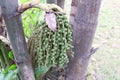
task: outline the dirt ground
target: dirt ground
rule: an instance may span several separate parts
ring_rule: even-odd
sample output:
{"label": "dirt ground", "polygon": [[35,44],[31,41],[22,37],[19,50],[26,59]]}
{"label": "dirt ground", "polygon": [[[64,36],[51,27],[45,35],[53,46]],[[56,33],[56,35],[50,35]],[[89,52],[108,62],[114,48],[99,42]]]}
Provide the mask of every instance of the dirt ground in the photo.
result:
{"label": "dirt ground", "polygon": [[99,18],[98,22],[98,26],[95,37],[94,42],[95,45],[99,46],[99,49],[92,57],[89,65],[88,72],[89,73],[92,75],[86,80],[120,80],[120,21],[119,23],[120,19],[120,0],[102,0],[102,2]]}

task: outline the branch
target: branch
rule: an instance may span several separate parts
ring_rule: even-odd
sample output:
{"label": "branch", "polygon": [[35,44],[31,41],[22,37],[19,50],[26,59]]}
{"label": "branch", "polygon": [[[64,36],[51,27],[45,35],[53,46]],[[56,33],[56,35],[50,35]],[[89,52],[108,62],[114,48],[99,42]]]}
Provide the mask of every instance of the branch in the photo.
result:
{"label": "branch", "polygon": [[51,12],[49,11],[54,10],[64,14],[65,13],[62,8],[54,4],[43,4],[38,2],[38,3],[31,1],[33,2],[28,2],[18,7],[18,12],[15,13],[8,17],[8,19],[12,19],[11,18],[21,14],[25,11],[31,8],[36,8],[41,9],[47,12]]}
{"label": "branch", "polygon": [[34,0],[31,2],[26,2],[26,3],[21,5],[21,6],[18,7],[18,11],[19,11],[29,8],[31,5],[31,7],[35,5],[38,5],[40,2],[40,0]]}
{"label": "branch", "polygon": [[87,59],[88,59],[100,48],[98,47],[92,47],[89,51],[89,52],[84,54],[82,57],[82,58]]}
{"label": "branch", "polygon": [[89,53],[90,56],[96,52],[99,48],[100,47],[92,47],[90,51],[90,55]]}

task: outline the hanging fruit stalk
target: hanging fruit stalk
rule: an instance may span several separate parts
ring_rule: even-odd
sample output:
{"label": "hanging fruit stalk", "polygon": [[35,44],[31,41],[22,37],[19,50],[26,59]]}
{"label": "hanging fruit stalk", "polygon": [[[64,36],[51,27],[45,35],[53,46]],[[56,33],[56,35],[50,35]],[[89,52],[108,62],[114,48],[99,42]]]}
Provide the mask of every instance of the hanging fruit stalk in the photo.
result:
{"label": "hanging fruit stalk", "polygon": [[[72,48],[72,30],[70,25],[65,15],[61,14],[57,14],[56,12],[55,16],[57,17],[53,18],[56,20],[56,23],[52,23],[50,19],[46,22],[45,20],[39,22],[39,27],[38,25],[35,31],[31,37],[28,41],[28,46],[29,52],[31,55],[32,59],[34,62],[32,63],[34,67],[35,68],[43,66],[49,67],[53,66],[52,67],[58,66],[56,67],[64,67],[69,61],[66,53],[68,53],[66,52]],[[49,29],[50,24],[52,24],[56,25],[56,27],[52,27],[56,29],[55,31],[50,28]],[[50,20],[50,23],[49,21]]]}

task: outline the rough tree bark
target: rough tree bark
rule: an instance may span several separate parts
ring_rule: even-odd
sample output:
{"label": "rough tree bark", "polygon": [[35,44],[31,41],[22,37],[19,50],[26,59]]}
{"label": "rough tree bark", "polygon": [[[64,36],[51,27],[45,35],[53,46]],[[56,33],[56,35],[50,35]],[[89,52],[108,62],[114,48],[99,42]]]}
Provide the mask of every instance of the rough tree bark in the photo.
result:
{"label": "rough tree bark", "polygon": [[0,0],[0,5],[2,9],[4,19],[6,24],[9,37],[10,41],[13,51],[15,59],[15,61],[20,72],[20,76],[21,80],[35,80],[34,75],[31,64],[31,61],[28,53],[26,44],[24,35],[22,25],[21,19],[20,17],[22,16],[17,16],[9,19],[9,16],[16,12],[18,7],[18,0]]}
{"label": "rough tree bark", "polygon": [[73,28],[73,46],[74,46],[73,50],[75,54],[74,53],[74,57],[72,61],[68,64],[68,68],[66,72],[66,80],[85,80],[85,77],[88,64],[89,60],[91,56],[94,52],[94,49],[91,49],[91,47],[93,39],[96,29],[98,16],[101,0],[72,0],[71,9],[71,13],[70,22]]}
{"label": "rough tree bark", "polygon": [[47,3],[52,3],[57,4],[57,0],[47,0]]}
{"label": "rough tree bark", "polygon": [[61,7],[63,10],[64,8],[64,6],[65,0],[57,0],[57,5]]}

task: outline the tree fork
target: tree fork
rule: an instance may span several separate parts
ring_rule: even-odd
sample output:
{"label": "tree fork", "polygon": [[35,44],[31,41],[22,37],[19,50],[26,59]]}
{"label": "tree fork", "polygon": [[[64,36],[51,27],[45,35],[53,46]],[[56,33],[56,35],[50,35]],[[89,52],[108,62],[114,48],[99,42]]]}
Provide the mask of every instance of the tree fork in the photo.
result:
{"label": "tree fork", "polygon": [[31,64],[31,62],[30,57],[28,53],[26,44],[24,35],[22,26],[21,17],[20,15],[19,15],[15,17],[10,18],[12,19],[8,19],[9,16],[14,13],[18,10],[18,0],[0,0],[0,5],[2,9],[3,14],[2,12],[2,14],[5,21],[9,37],[10,41],[13,51],[15,59],[15,64],[16,62],[18,69],[19,67],[20,76],[21,80],[35,80],[33,70]]}
{"label": "tree fork", "polygon": [[85,80],[85,77],[88,64],[89,60],[91,56],[96,50],[97,49],[91,49],[91,47],[94,35],[96,30],[98,15],[101,2],[101,0],[72,0],[71,8],[70,21],[71,24],[73,29],[73,46],[74,46],[73,50],[75,54],[74,53],[74,58],[68,65],[68,67],[66,71],[66,80]]}

